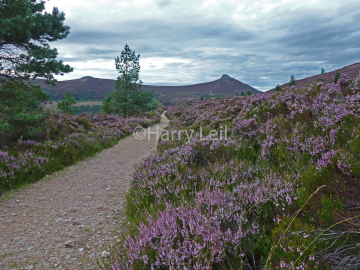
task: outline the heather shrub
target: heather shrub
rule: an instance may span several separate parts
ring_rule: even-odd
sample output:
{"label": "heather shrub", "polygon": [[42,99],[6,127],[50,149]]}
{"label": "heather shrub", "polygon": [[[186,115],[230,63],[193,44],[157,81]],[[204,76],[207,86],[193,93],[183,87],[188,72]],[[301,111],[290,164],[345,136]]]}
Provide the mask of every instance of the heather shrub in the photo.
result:
{"label": "heather shrub", "polygon": [[[310,244],[313,239],[312,234],[314,230],[313,226],[303,222],[299,219],[295,219],[292,225],[292,232],[285,235],[287,236],[280,242],[278,244],[276,251],[269,262],[268,265],[270,269],[291,269],[295,261],[300,257],[300,261],[297,265],[298,269],[319,269],[319,262],[315,260],[314,254],[316,253],[316,248],[313,246],[309,249],[305,251],[306,247]],[[278,216],[274,219],[275,225],[272,234],[272,239],[277,239],[281,237],[286,230],[291,221],[291,218],[287,216]],[[325,243],[321,243],[318,247],[318,249],[322,249],[327,246]]]}
{"label": "heather shrub", "polygon": [[341,202],[340,198],[335,199],[334,201],[331,195],[329,196],[323,196],[321,202],[323,208],[317,211],[318,215],[322,222],[330,226],[330,225],[334,223],[336,216],[337,212],[345,205]]}
{"label": "heather shrub", "polygon": [[109,121],[94,122],[90,123],[85,119],[77,116],[52,114],[48,116],[44,115],[43,132],[37,135],[34,140],[24,139],[20,139],[15,143],[4,145],[0,148],[0,193],[20,187],[25,184],[35,182],[43,177],[85,158],[92,156],[105,148],[113,146],[118,140],[130,134],[139,125],[145,127],[159,121],[161,110],[158,110],[155,117],[133,118],[124,118],[116,116],[106,116]]}
{"label": "heather shrub", "polygon": [[[336,83],[317,82],[307,89],[287,89],[270,94],[251,96],[241,96],[225,99],[195,101],[167,108],[167,115],[171,120],[167,132],[173,132],[176,138],[158,142],[159,153],[147,158],[139,167],[134,176],[133,185],[127,198],[126,212],[129,222],[127,231],[114,255],[113,262],[104,266],[110,269],[292,269],[323,269],[327,267],[337,269],[353,269],[360,259],[356,252],[356,243],[358,239],[359,219],[332,227],[331,233],[326,234],[326,228],[346,218],[353,217],[358,213],[360,143],[359,138],[360,97],[359,92],[360,75],[353,80],[343,74]],[[218,140],[209,140],[210,130],[224,131],[228,136]],[[180,130],[195,134],[189,140],[185,135],[177,140]],[[347,240],[350,248],[343,248]]]}

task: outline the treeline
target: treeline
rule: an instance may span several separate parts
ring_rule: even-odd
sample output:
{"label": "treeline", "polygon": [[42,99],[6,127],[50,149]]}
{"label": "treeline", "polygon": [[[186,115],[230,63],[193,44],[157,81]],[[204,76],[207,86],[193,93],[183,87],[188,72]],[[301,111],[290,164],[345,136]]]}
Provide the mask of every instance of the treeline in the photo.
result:
{"label": "treeline", "polygon": [[94,106],[86,105],[83,105],[79,106],[75,106],[74,109],[76,110],[76,114],[79,115],[83,113],[90,113],[95,114],[101,111],[101,105],[92,105]]}
{"label": "treeline", "polygon": [[[84,89],[86,90],[76,91],[70,91],[71,94],[76,101],[98,101],[102,99],[102,96],[97,94],[98,93],[94,90]],[[45,87],[44,92],[47,92],[49,95],[49,99],[54,101],[58,101],[64,99],[64,94],[57,92],[55,92],[55,90],[47,88],[46,89]]]}

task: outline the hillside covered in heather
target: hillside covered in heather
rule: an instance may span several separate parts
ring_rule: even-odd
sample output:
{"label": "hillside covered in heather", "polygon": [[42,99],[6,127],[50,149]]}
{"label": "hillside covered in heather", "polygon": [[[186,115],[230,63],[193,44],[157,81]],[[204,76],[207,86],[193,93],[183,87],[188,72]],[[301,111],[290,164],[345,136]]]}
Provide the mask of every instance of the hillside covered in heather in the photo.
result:
{"label": "hillside covered in heather", "polygon": [[120,245],[114,251],[112,263],[106,265],[107,269],[322,269],[357,269],[360,262],[358,247],[360,231],[359,203],[360,199],[360,118],[360,73],[354,80],[343,74],[337,84],[319,82],[307,88],[282,90],[273,94],[269,94],[190,102],[180,106],[168,107],[167,115],[171,120],[168,128],[161,136],[158,147],[159,153],[149,157],[140,165],[133,178],[133,186],[127,199],[126,213],[129,222]]}
{"label": "hillside covered in heather", "polygon": [[[333,71],[327,72],[309,77],[297,80],[296,81],[295,88],[298,89],[304,87],[308,87],[313,83],[317,82],[317,80],[322,79],[324,83],[330,83],[334,82],[334,78],[336,73],[338,72],[341,74],[345,74],[351,78],[354,78],[359,74],[360,70],[360,63],[355,63]],[[281,85],[280,85],[283,89],[289,87],[288,82]],[[267,92],[274,92],[274,89],[272,89]]]}

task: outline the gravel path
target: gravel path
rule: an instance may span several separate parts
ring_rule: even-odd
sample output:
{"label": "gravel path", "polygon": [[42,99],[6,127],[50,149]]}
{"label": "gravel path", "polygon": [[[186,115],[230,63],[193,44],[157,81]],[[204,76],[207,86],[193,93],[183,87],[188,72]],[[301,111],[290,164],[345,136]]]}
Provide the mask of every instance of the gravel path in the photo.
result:
{"label": "gravel path", "polygon": [[[0,269],[87,269],[98,269],[95,258],[102,255],[106,257],[105,248],[115,242],[124,220],[122,212],[124,202],[123,195],[129,188],[131,181],[131,176],[136,166],[147,156],[156,151],[157,140],[155,135],[151,135],[151,139],[138,140],[131,136],[125,138],[113,147],[105,150],[94,157],[79,163],[42,180],[29,187],[16,191],[7,198],[0,200]],[[151,130],[162,129],[168,124],[168,120],[163,114],[160,124],[154,125]]]}

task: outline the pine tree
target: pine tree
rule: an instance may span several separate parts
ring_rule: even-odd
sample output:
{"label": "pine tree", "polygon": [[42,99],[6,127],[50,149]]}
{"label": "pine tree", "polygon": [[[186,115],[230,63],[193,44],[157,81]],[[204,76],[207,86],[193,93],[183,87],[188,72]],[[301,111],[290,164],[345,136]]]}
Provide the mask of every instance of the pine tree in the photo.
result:
{"label": "pine tree", "polygon": [[110,94],[102,100],[102,104],[101,109],[102,111],[109,114],[113,113],[112,106],[111,107],[112,99],[112,95]]}
{"label": "pine tree", "polygon": [[49,46],[49,42],[60,40],[68,36],[70,27],[64,25],[65,15],[54,6],[52,13],[44,12],[45,6],[45,1],[29,0],[2,0],[0,4],[0,77],[3,79],[15,78],[26,79],[45,78],[47,82],[52,84],[56,81],[53,74],[62,75],[72,71],[72,68],[61,61],[55,60],[58,54],[56,49]]}
{"label": "pine tree", "polygon": [[77,102],[75,100],[71,95],[70,91],[68,91],[65,95],[64,97],[65,99],[57,103],[57,109],[58,109],[65,113],[74,114],[78,111],[74,108]]}
{"label": "pine tree", "polygon": [[324,68],[321,69],[321,74],[324,74],[325,72]]}
{"label": "pine tree", "polygon": [[115,83],[115,91],[103,100],[103,105],[102,110],[106,113],[122,114],[125,118],[137,111],[149,111],[158,107],[154,95],[155,88],[151,91],[143,91],[141,88],[142,82],[139,78],[140,67],[139,62],[140,55],[135,56],[135,51],[132,51],[126,43],[123,51],[121,52],[121,56],[115,59],[115,65],[120,75]]}
{"label": "pine tree", "polygon": [[296,81],[294,75],[291,75],[290,79],[289,86],[290,87],[294,85],[296,85]]}
{"label": "pine tree", "polygon": [[276,92],[281,90],[282,89],[280,85],[278,84],[275,88],[275,90]]}
{"label": "pine tree", "polygon": [[340,72],[336,72],[334,80],[335,84],[336,82],[337,84],[338,80],[341,76]]}
{"label": "pine tree", "polygon": [[0,135],[7,140],[11,141],[15,141],[21,136],[24,138],[34,137],[41,130],[42,118],[40,102],[49,99],[49,95],[43,92],[39,86],[23,81],[29,79],[43,78],[48,83],[54,84],[56,80],[53,75],[61,75],[72,71],[72,68],[61,61],[55,60],[58,54],[56,49],[49,46],[49,42],[60,40],[68,36],[70,28],[64,24],[64,13],[60,12],[57,8],[53,9],[52,13],[44,12],[45,8],[45,1],[37,0],[1,0],[0,6],[0,95],[2,104],[0,110]]}
{"label": "pine tree", "polygon": [[21,136],[26,139],[35,136],[37,133],[42,131],[41,127],[42,119],[41,109],[39,105],[41,101],[49,99],[49,95],[43,92],[39,85],[30,85],[25,83],[21,80],[11,79],[4,82],[0,87],[0,95],[1,99],[0,110],[0,137],[2,137],[6,140],[15,141]]}

